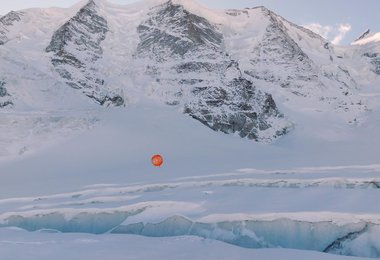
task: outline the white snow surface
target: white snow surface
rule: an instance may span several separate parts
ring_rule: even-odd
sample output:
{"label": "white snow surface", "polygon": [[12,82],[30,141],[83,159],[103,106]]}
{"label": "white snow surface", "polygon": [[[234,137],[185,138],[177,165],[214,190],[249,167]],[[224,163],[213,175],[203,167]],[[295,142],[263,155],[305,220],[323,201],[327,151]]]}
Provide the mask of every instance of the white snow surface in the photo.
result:
{"label": "white snow surface", "polygon": [[[181,242],[189,243],[189,249],[198,247],[198,239],[209,239],[249,248],[283,248],[322,251],[336,239],[343,237],[352,232],[360,232],[357,237],[344,242],[340,251],[331,249],[331,253],[368,257],[378,257],[379,241],[380,208],[378,201],[380,182],[380,165],[377,160],[378,148],[375,138],[367,139],[371,135],[375,136],[377,127],[348,127],[351,137],[327,140],[303,131],[288,136],[273,144],[267,145],[248,142],[235,137],[213,132],[177,112],[175,108],[147,102],[143,105],[135,105],[120,109],[109,109],[98,114],[99,123],[93,128],[58,144],[53,143],[48,147],[1,162],[2,184],[0,206],[0,230],[14,225],[34,233],[40,230],[51,230],[59,233],[46,234],[45,241],[61,241],[45,245],[49,253],[58,255],[63,246],[84,248],[92,246],[73,243],[77,237],[86,237],[91,235],[74,235],[66,240],[66,232],[100,234],[99,243],[110,251],[109,243],[116,240],[122,243],[127,239],[135,239],[129,234],[158,237],[185,236]],[[252,249],[242,259],[257,255],[266,259],[276,259],[281,252],[300,258],[316,254],[297,251],[270,250],[261,256],[262,250]],[[153,167],[150,162],[150,156],[158,152],[164,156],[164,165],[160,168]],[[173,238],[155,238],[159,241],[178,241]],[[40,240],[40,232],[34,236],[35,242]],[[238,257],[240,249],[231,249]],[[17,243],[14,248],[30,245]],[[84,252],[82,259],[91,259]],[[112,257],[118,260],[116,250]],[[145,228],[135,230],[136,225]],[[135,254],[143,259],[145,255]],[[16,242],[21,237],[16,234]],[[317,254],[318,257],[331,257]],[[9,241],[4,234],[3,240]],[[367,131],[362,137],[361,131]]]}

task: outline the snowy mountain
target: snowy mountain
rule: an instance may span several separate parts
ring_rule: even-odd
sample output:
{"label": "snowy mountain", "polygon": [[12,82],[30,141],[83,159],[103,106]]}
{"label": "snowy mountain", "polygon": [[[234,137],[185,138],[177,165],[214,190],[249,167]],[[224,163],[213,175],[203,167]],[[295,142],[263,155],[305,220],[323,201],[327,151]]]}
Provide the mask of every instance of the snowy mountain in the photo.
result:
{"label": "snowy mountain", "polygon": [[[299,111],[301,105],[303,110],[334,113],[337,119],[350,123],[359,121],[368,109],[365,99],[357,94],[358,86],[351,74],[349,65],[339,61],[333,45],[310,31],[287,21],[264,7],[241,10],[214,11],[200,6],[192,1],[147,1],[127,6],[117,6],[101,0],[82,2],[70,9],[33,9],[10,13],[1,18],[2,64],[11,59],[15,70],[19,70],[18,66],[28,67],[27,72],[36,71],[55,81],[48,91],[55,91],[56,85],[65,85],[78,90],[101,105],[123,106],[147,97],[175,106],[181,111],[214,130],[226,133],[235,133],[256,141],[269,142],[287,133],[298,123],[292,117],[292,111]],[[3,72],[3,86],[15,81],[6,93],[4,86],[2,107],[13,105],[16,110],[21,104],[30,102],[16,93],[24,76],[12,77],[13,70]],[[367,58],[375,73],[378,69],[377,53],[367,52],[361,55]],[[33,85],[45,85],[39,76],[33,80]],[[49,100],[63,98],[49,96]],[[17,98],[17,101],[10,101],[10,97]],[[31,92],[30,88],[21,92]]]}
{"label": "snowy mountain", "polygon": [[285,20],[281,17],[262,7],[252,11],[252,16],[261,15],[267,24],[262,36],[256,46],[249,47],[246,52],[251,54],[240,58],[246,66],[244,68],[245,73],[251,76],[255,85],[265,85],[274,92],[278,90],[279,94],[290,101],[285,102],[294,110],[299,109],[300,103],[306,108],[323,111],[333,111],[348,122],[354,122],[366,108],[363,100],[356,94],[357,84],[351,76],[348,69],[343,65],[339,65],[334,61],[335,55],[333,46],[321,37],[301,27],[295,25]]}
{"label": "snowy mountain", "polygon": [[256,89],[251,81],[247,80],[240,70],[238,62],[230,58],[224,47],[224,37],[217,27],[203,18],[188,12],[182,5],[178,5],[171,2],[167,2],[148,13],[149,18],[138,26],[138,30],[141,41],[137,48],[137,58],[147,58],[154,61],[146,69],[146,73],[156,80],[156,89],[168,105],[184,104],[184,112],[215,130],[219,130],[225,133],[232,133],[237,132],[242,137],[247,137],[251,139],[265,141],[284,134],[288,131],[289,125],[278,110],[272,96]]}

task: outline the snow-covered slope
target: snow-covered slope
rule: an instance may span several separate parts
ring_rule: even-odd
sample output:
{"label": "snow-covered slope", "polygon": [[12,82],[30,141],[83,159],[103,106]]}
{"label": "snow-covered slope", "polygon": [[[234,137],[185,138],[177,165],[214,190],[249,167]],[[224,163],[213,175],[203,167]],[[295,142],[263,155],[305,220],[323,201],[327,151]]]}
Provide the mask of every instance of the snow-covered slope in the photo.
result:
{"label": "snow-covered slope", "polygon": [[252,33],[249,29],[237,34],[232,30],[233,35],[228,39],[232,55],[243,64],[242,68],[246,74],[250,76],[255,85],[260,86],[273,94],[276,100],[284,100],[283,104],[289,109],[296,111],[301,109],[320,112],[333,111],[337,117],[349,122],[356,121],[366,109],[365,101],[357,95],[357,85],[345,66],[335,62],[334,47],[320,36],[289,22],[263,7],[250,9],[231,18],[242,20],[242,15],[246,27],[255,27],[256,20],[265,21],[259,33]]}

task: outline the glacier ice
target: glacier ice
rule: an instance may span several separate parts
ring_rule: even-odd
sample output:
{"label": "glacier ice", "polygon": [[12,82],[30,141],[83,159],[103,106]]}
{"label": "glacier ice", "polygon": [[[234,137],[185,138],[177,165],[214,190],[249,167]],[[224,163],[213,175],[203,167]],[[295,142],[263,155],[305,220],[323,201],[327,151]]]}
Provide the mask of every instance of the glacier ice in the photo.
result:
{"label": "glacier ice", "polygon": [[371,224],[364,222],[350,223],[341,225],[330,221],[313,222],[301,221],[283,218],[270,221],[260,220],[232,221],[228,221],[213,223],[205,223],[193,221],[183,216],[172,216],[159,223],[135,223],[127,225],[121,225],[113,229],[111,233],[120,234],[132,234],[155,237],[161,237],[191,235],[209,239],[213,239],[248,248],[287,248],[318,251],[344,255],[371,257],[380,257],[380,242],[378,237],[380,236],[380,225]]}
{"label": "glacier ice", "polygon": [[[195,221],[181,215],[174,215],[166,218],[162,221],[158,222],[139,221],[139,214],[145,211],[147,207],[140,207],[132,210],[96,211],[80,211],[70,217],[59,211],[51,212],[37,211],[28,214],[14,213],[3,219],[0,227],[16,227],[31,231],[47,230],[68,233],[81,233],[102,234],[106,233],[117,234],[131,234],[152,237],[193,236],[216,240],[247,248],[284,248],[308,250],[345,255],[371,257],[380,257],[380,224],[369,221],[354,221],[347,223],[342,223],[331,221],[310,221],[281,217],[274,219],[248,219],[244,220],[238,219],[231,219],[223,221]],[[133,222],[124,222],[133,215]]]}

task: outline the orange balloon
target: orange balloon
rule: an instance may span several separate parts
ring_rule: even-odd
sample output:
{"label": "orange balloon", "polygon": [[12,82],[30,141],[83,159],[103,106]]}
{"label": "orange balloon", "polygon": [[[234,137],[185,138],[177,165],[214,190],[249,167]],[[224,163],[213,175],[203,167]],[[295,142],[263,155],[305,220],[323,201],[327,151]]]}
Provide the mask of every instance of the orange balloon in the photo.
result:
{"label": "orange balloon", "polygon": [[157,154],[158,155],[153,155],[151,159],[153,165],[157,167],[160,167],[163,163],[163,158],[162,156]]}

